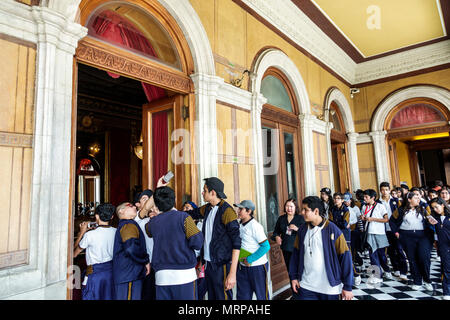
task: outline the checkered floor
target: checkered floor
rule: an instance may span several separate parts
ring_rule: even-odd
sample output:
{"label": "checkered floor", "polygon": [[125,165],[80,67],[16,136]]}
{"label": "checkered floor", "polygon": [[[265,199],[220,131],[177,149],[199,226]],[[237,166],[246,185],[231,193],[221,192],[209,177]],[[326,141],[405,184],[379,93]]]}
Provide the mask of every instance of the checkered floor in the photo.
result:
{"label": "checkered floor", "polygon": [[[442,284],[440,278],[440,258],[438,257],[435,249],[433,248],[431,262],[431,279],[434,289],[433,293],[424,289],[418,291],[411,289],[412,281],[413,280],[409,279],[407,283],[394,276],[392,280],[384,279],[382,283],[378,284],[369,284],[368,281],[369,276],[366,271],[368,266],[370,265],[370,261],[368,257],[363,257],[364,265],[361,269],[362,273],[361,274],[362,281],[360,285],[353,287],[354,300],[442,300]],[[410,274],[408,272],[408,277],[410,278]]]}

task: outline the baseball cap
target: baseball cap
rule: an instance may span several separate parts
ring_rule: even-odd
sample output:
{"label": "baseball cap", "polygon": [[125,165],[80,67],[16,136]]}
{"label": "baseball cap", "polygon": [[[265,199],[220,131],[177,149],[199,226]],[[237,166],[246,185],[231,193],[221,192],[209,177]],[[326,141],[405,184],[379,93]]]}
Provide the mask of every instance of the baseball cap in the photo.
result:
{"label": "baseball cap", "polygon": [[209,191],[210,191],[214,190],[217,194],[218,198],[222,199],[226,199],[227,198],[225,194],[224,193],[224,184],[219,178],[215,177],[211,177],[209,178],[205,178],[204,180],[207,187]]}
{"label": "baseball cap", "polygon": [[350,201],[351,199],[351,195],[349,193],[345,193],[344,196],[343,200],[346,201]]}
{"label": "baseball cap", "polygon": [[330,189],[327,187],[323,188],[319,191],[322,193],[323,192],[324,193],[328,193],[326,194],[331,195],[331,189]]}
{"label": "baseball cap", "polygon": [[250,200],[244,200],[240,202],[242,203],[236,204],[233,205],[236,207],[249,209],[253,211],[255,210],[255,207],[254,203]]}

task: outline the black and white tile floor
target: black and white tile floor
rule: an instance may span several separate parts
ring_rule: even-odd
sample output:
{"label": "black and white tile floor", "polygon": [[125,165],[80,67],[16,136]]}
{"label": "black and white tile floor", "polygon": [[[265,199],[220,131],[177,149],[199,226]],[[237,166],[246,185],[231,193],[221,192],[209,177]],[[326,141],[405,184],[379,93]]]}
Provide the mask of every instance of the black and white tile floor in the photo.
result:
{"label": "black and white tile floor", "polygon": [[[442,300],[442,286],[440,270],[440,259],[437,255],[436,251],[433,248],[431,260],[431,280],[434,288],[434,292],[427,291],[422,287],[419,291],[411,289],[412,281],[413,280],[403,281],[393,275],[393,280],[384,279],[382,283],[372,284],[368,282],[369,276],[366,271],[368,266],[370,265],[370,260],[367,258],[363,258],[364,264],[361,275],[362,280],[360,285],[353,287],[354,300]],[[410,277],[409,272],[407,277]]]}

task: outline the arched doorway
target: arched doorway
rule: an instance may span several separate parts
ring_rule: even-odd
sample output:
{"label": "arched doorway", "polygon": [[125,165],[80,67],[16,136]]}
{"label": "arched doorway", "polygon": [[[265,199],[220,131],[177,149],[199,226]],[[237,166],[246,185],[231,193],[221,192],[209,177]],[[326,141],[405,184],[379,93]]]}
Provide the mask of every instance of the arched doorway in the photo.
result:
{"label": "arched doorway", "polygon": [[[131,201],[139,191],[147,188],[154,189],[158,178],[170,170],[176,175],[169,184],[176,192],[176,206],[180,207],[184,200],[197,199],[198,193],[194,153],[188,151],[194,140],[194,129],[195,110],[193,86],[190,76],[194,70],[193,58],[186,40],[175,20],[161,4],[155,1],[82,1],[80,5],[80,23],[88,29],[88,35],[80,41],[75,54],[74,75],[74,101],[72,121],[73,128],[72,143],[72,158],[75,165],[89,153],[99,164],[97,184],[95,189],[99,194],[93,203],[77,204],[72,212],[69,241],[69,264],[72,264],[73,239],[80,221],[92,218],[93,208],[99,202],[112,202],[115,206],[124,201]],[[78,196],[83,191],[78,183],[72,186],[72,202],[88,198]],[[89,152],[95,144],[97,153]],[[77,174],[71,180],[80,180]]]}
{"label": "arched doorway", "polygon": [[[264,183],[266,207],[266,220],[269,237],[273,231],[278,217],[284,213],[284,204],[287,199],[294,198],[298,201],[303,193],[302,174],[302,155],[301,139],[299,129],[299,108],[292,87],[284,74],[278,69],[272,67],[267,69],[261,82],[261,92],[267,100],[262,109],[261,118],[264,166]],[[270,254],[272,287],[274,292],[289,284],[289,280],[279,246],[271,240],[271,249]]]}
{"label": "arched doorway", "polygon": [[330,133],[331,153],[331,159],[333,171],[333,179],[334,191],[343,193],[351,189],[349,169],[348,149],[346,131],[345,125],[340,111],[336,103],[332,101],[329,111],[329,121],[332,122],[333,126]]}
{"label": "arched doorway", "polygon": [[450,146],[449,127],[450,112],[448,108],[441,103],[431,98],[412,98],[404,101],[395,106],[388,115],[385,121],[384,128],[387,133],[387,139],[390,167],[390,173],[393,185],[398,185],[405,183],[410,186],[431,186],[437,179],[446,183],[450,183],[450,173],[448,169],[450,165]]}

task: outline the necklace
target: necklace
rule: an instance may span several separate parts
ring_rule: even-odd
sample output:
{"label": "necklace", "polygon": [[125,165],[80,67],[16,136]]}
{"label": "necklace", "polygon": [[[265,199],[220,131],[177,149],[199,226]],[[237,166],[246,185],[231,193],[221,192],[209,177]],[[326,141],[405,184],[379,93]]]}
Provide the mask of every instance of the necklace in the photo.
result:
{"label": "necklace", "polygon": [[315,227],[316,229],[313,233],[312,231],[314,228],[310,230],[311,232],[310,231],[309,242],[309,251],[311,258],[312,256],[312,239],[317,232],[321,230],[320,229],[319,227]]}

